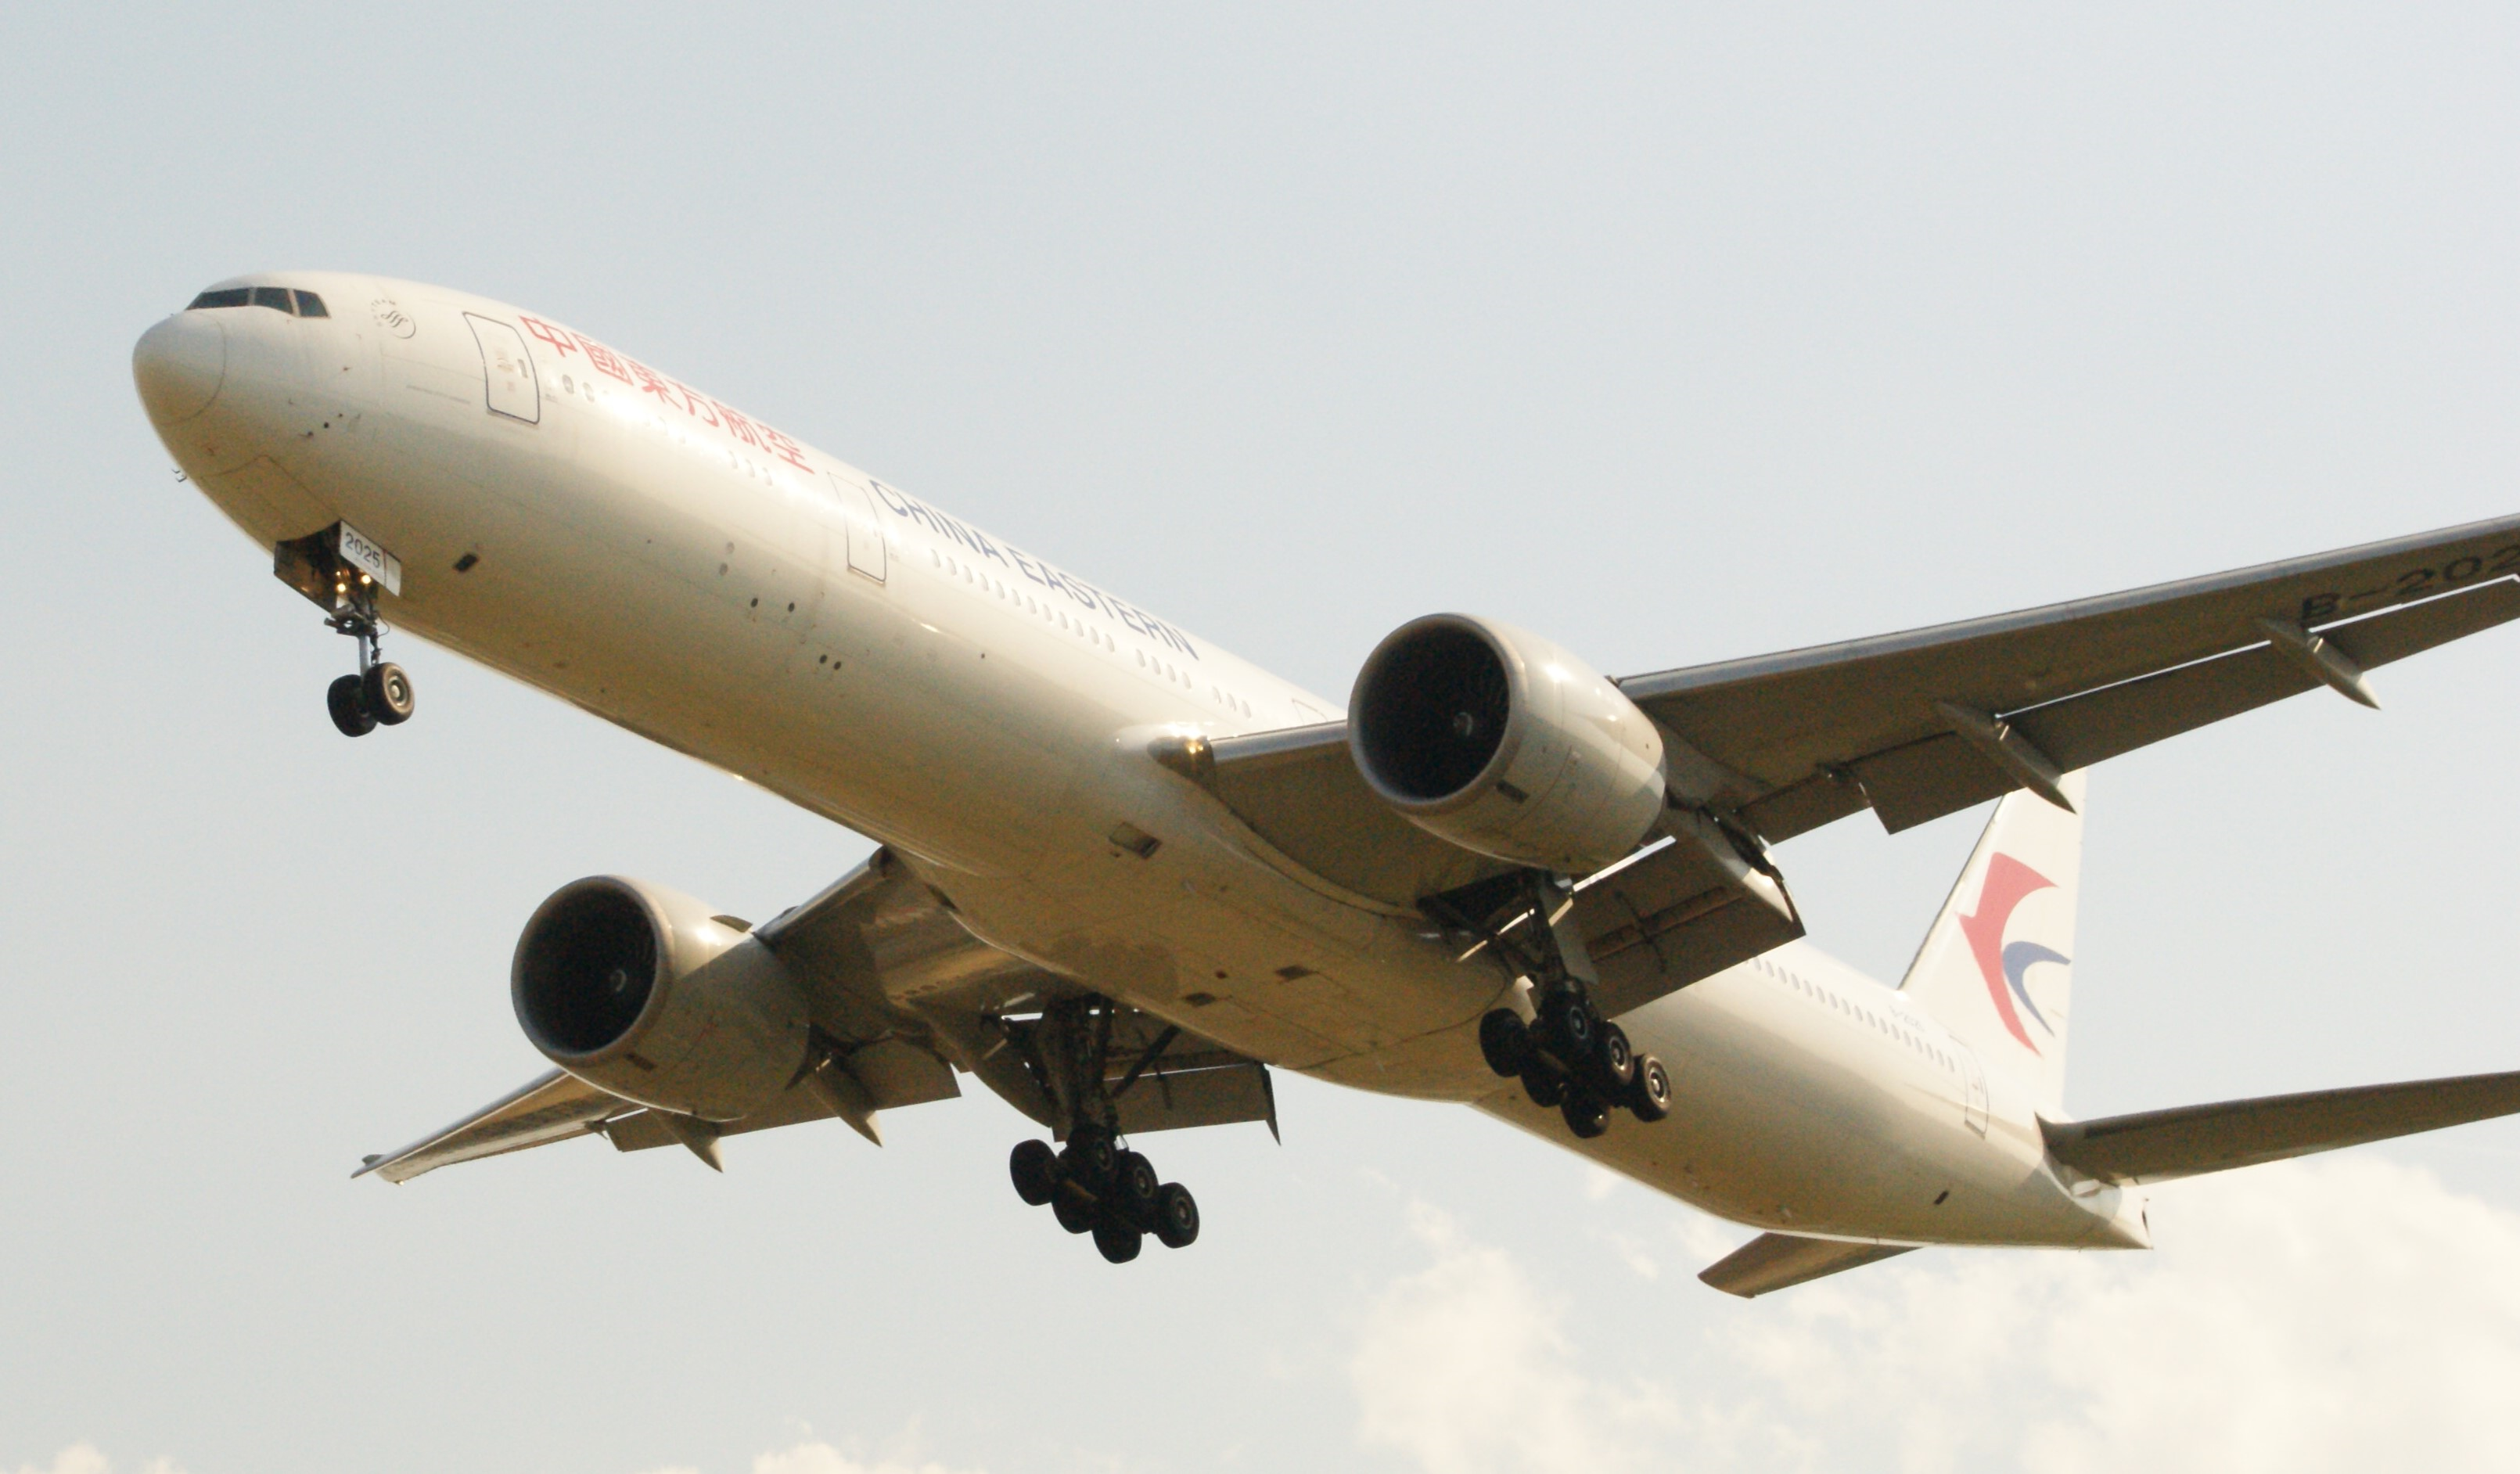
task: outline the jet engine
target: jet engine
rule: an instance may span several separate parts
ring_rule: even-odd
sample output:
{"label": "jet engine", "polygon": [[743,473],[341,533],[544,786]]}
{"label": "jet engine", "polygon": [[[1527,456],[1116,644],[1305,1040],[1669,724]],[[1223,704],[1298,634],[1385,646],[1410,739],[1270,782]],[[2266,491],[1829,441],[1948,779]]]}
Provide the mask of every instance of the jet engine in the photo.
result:
{"label": "jet engine", "polygon": [[1500,623],[1457,614],[1435,614],[1409,622],[1384,639],[1364,664],[1350,700],[1349,744],[1356,766],[1378,795],[1414,824],[1455,844],[1502,860],[1572,874],[1589,873],[1628,856],[1653,826],[1664,804],[1663,743],[1652,722],[1604,677],[1551,642]]}
{"label": "jet engine", "polygon": [[759,942],[682,893],[619,877],[596,876],[566,885],[542,904],[524,927],[512,965],[512,997],[519,1022],[530,1041],[562,1069],[608,1093],[668,1112],[712,1121],[736,1120],[761,1107],[792,1082],[810,1045],[808,1005],[781,960]]}

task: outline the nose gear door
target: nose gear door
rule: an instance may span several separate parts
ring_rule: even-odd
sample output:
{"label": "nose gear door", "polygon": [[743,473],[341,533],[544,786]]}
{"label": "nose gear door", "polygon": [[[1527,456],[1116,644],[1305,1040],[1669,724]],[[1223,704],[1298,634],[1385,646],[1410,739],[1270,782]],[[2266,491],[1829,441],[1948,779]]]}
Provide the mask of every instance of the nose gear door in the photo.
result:
{"label": "nose gear door", "polygon": [[514,326],[468,312],[464,315],[476,340],[483,364],[486,405],[491,412],[528,424],[539,423],[539,389],[535,372],[521,335]]}

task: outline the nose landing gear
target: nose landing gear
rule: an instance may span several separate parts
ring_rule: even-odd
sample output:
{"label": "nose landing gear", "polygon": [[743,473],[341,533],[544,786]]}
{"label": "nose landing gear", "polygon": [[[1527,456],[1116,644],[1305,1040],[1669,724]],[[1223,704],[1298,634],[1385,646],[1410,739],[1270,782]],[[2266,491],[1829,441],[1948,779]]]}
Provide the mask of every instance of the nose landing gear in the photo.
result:
{"label": "nose landing gear", "polygon": [[344,736],[361,737],[378,727],[398,725],[412,716],[416,701],[411,680],[400,667],[381,658],[380,642],[385,627],[378,611],[378,591],[400,594],[400,561],[347,524],[338,522],[317,533],[276,545],[274,574],[327,612],[326,626],[358,642],[357,672],[333,681],[326,701],[334,724]]}
{"label": "nose landing gear", "polygon": [[327,705],[334,724],[344,736],[360,737],[381,725],[393,726],[408,720],[415,710],[416,698],[411,679],[398,665],[382,659],[379,646],[384,626],[375,617],[373,589],[367,590],[363,608],[356,606],[326,621],[332,629],[357,639],[359,671],[337,678],[328,689]]}

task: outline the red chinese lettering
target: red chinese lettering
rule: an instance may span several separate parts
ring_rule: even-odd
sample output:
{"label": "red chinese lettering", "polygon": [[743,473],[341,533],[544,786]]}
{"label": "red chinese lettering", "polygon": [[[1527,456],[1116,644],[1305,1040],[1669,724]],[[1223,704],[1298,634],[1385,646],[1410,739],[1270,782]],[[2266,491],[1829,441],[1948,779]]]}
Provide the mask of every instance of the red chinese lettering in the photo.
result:
{"label": "red chinese lettering", "polygon": [[762,442],[753,424],[744,416],[720,402],[716,405],[723,418],[724,427],[739,440],[745,444],[760,448]]}
{"label": "red chinese lettering", "polygon": [[528,315],[519,317],[530,335],[555,348],[559,356],[563,359],[576,348],[568,333],[534,317]]}
{"label": "red chinese lettering", "polygon": [[686,413],[694,417],[702,419],[711,426],[720,425],[720,420],[708,398],[676,381],[673,385],[683,397]]}
{"label": "red chinese lettering", "polygon": [[800,469],[810,471],[814,469],[802,458],[800,446],[789,437],[766,424],[757,425],[776,457]]}
{"label": "red chinese lettering", "polygon": [[670,382],[641,363],[631,359],[629,366],[636,375],[638,386],[642,392],[654,395],[665,405],[673,404],[673,387]]}
{"label": "red chinese lettering", "polygon": [[608,347],[578,333],[574,337],[596,369],[625,383],[632,380],[620,357]]}

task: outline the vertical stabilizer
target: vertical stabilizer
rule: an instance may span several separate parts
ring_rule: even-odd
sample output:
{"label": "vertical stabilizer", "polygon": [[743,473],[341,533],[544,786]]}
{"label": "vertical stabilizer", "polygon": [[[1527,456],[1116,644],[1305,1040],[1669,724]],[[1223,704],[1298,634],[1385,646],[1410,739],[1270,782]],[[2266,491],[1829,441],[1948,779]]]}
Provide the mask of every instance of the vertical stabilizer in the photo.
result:
{"label": "vertical stabilizer", "polygon": [[[2025,1082],[2043,1113],[2060,1116],[2082,834],[2082,818],[2023,789],[2002,800],[1901,985],[1903,991],[1971,1048],[1988,1068]],[[2075,772],[2062,780],[2062,792],[2079,810],[2084,803],[2084,775]]]}

